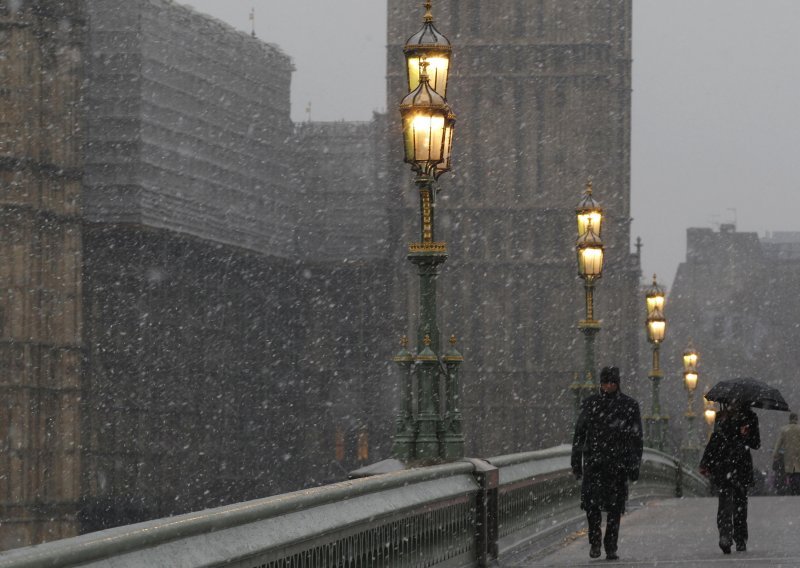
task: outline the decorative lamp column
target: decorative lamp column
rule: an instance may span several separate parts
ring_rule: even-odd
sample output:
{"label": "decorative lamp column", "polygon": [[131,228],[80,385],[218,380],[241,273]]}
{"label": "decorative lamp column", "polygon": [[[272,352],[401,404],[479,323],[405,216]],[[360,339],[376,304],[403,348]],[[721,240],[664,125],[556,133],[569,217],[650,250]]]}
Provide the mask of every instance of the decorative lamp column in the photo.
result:
{"label": "decorative lamp column", "polygon": [[592,180],[587,183],[583,198],[576,208],[578,235],[576,246],[579,276],[584,280],[585,304],[585,318],[578,323],[578,328],[584,336],[585,342],[583,381],[575,381],[572,386],[575,396],[575,420],[579,414],[581,400],[592,394],[597,388],[594,348],[594,340],[601,327],[600,322],[594,318],[594,289],[596,281],[602,277],[604,249],[600,236],[600,232],[602,228],[603,210],[592,194]]}
{"label": "decorative lamp column", "polygon": [[692,466],[696,466],[699,462],[699,448],[695,439],[694,428],[694,421],[696,417],[694,410],[694,395],[698,381],[698,368],[699,354],[690,343],[683,355],[684,381],[684,385],[687,391],[687,411],[685,415],[687,420],[686,442],[682,450],[682,456],[683,462]]}
{"label": "decorative lamp column", "polygon": [[669,419],[667,415],[662,415],[659,398],[659,384],[663,376],[660,366],[660,345],[665,338],[666,320],[664,315],[665,295],[665,289],[658,285],[656,276],[654,273],[652,286],[646,290],[646,302],[647,312],[646,325],[648,341],[653,345],[652,367],[649,376],[652,382],[652,403],[650,415],[645,417],[647,446],[663,451],[665,446],[666,427]]}
{"label": "decorative lamp column", "polygon": [[[449,41],[434,27],[430,1],[426,2],[423,28],[409,39],[404,49],[410,93],[400,102],[404,147],[404,160],[415,171],[420,207],[420,241],[409,244],[408,260],[417,267],[419,278],[419,315],[413,371],[416,376],[416,410],[413,404],[413,393],[404,391],[401,414],[405,418],[408,414],[405,409],[411,408],[411,428],[407,427],[407,421],[398,419],[393,448],[394,457],[405,462],[428,462],[463,458],[464,444],[458,400],[458,367],[463,359],[453,346],[445,357],[441,357],[440,332],[437,321],[437,282],[440,266],[448,259],[446,243],[435,239],[435,207],[438,190],[437,178],[450,169],[455,116],[445,99],[451,49]],[[445,408],[443,413],[439,399],[442,379],[444,379]]]}
{"label": "decorative lamp column", "polygon": [[450,347],[443,359],[447,369],[445,393],[447,397],[445,405],[445,414],[443,423],[444,431],[441,437],[443,442],[442,457],[447,460],[460,459],[464,453],[464,439],[460,406],[460,399],[459,368],[464,359],[460,352],[456,348],[456,335],[450,335]]}
{"label": "decorative lamp column", "polygon": [[408,336],[403,336],[401,340],[401,349],[393,359],[400,369],[401,377],[400,409],[396,419],[395,436],[393,442],[393,454],[398,455],[410,455],[413,449],[415,434],[414,412],[412,404],[413,398],[413,383],[412,368],[415,360],[413,355],[408,349]]}

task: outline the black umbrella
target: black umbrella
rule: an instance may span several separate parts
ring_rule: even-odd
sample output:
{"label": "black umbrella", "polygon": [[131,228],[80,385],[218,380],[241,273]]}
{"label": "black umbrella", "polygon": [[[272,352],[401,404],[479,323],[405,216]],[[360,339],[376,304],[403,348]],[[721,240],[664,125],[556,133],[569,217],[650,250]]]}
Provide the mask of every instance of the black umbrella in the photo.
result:
{"label": "black umbrella", "polygon": [[735,401],[746,404],[753,407],[771,410],[789,411],[788,405],[779,391],[763,382],[752,378],[736,378],[730,380],[720,381],[709,390],[705,398],[711,401],[729,404]]}

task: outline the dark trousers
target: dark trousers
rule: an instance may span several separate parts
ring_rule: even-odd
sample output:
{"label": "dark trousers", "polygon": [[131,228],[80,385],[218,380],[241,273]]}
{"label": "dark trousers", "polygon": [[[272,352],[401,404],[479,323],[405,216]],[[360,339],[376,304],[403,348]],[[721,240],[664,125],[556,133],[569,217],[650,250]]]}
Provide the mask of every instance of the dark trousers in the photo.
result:
{"label": "dark trousers", "polygon": [[800,473],[792,473],[787,475],[788,479],[789,494],[795,496],[800,495]]}
{"label": "dark trousers", "polygon": [[602,525],[602,515],[600,509],[591,509],[587,511],[588,529],[589,542],[592,547],[599,547],[601,543],[601,539],[607,554],[616,552],[621,518],[621,512],[608,512],[606,520],[606,531],[604,539],[602,536],[601,523]]}
{"label": "dark trousers", "polygon": [[719,500],[717,518],[717,524],[721,542],[726,541],[730,544],[732,540],[739,544],[746,543],[748,538],[747,513],[748,502],[747,489],[731,486],[719,487]]}

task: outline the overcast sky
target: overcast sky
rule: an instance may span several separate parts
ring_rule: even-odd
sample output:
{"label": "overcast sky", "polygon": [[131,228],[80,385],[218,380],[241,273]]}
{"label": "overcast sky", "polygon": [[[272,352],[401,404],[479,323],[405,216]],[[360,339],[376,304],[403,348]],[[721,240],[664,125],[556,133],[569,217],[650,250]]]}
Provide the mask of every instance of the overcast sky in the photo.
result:
{"label": "overcast sky", "polygon": [[[739,231],[800,231],[800,174],[797,167],[800,150],[800,38],[800,0],[634,0],[632,176],[632,238],[643,237],[643,269],[646,277],[656,271],[668,285],[685,254],[686,227],[717,227],[719,223],[736,222]],[[311,102],[311,120],[369,120],[373,110],[384,110],[386,6],[383,0],[180,0],[241,30],[251,31],[250,10],[255,7],[255,33],[263,40],[277,44],[293,58],[297,70],[293,76],[292,119],[307,120],[307,103]],[[348,88],[347,80],[358,77],[359,89]],[[409,0],[410,9],[417,9],[422,0]]]}

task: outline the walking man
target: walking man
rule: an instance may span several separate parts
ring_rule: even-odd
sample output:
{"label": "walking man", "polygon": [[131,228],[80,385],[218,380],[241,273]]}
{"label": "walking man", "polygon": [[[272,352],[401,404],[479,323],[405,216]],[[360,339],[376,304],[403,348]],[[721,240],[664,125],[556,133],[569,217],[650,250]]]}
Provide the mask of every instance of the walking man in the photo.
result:
{"label": "walking man", "polygon": [[800,495],[800,425],[798,425],[798,414],[793,412],[789,416],[789,424],[782,428],[774,449],[773,460],[778,460],[782,455],[783,469],[784,473],[788,478],[789,494],[795,496]]}
{"label": "walking man", "polygon": [[[576,425],[572,447],[571,468],[577,479],[582,479],[581,496],[581,508],[586,511],[587,516],[591,558],[600,557],[602,543],[608,560],[618,559],[617,548],[620,522],[628,495],[628,481],[638,480],[643,450],[642,429],[639,405],[635,400],[620,391],[620,376],[618,367],[603,367],[600,376],[600,392],[584,399]],[[605,538],[602,534],[602,512],[607,512]]]}

